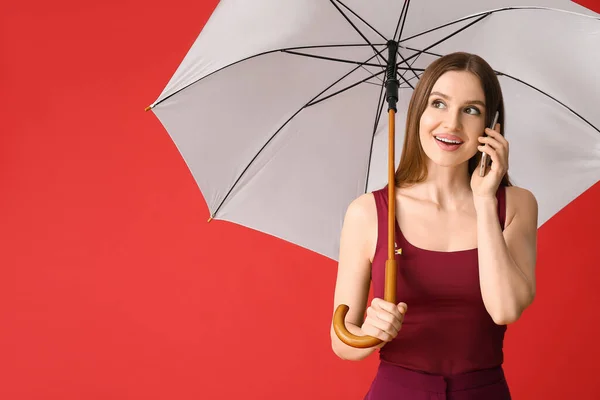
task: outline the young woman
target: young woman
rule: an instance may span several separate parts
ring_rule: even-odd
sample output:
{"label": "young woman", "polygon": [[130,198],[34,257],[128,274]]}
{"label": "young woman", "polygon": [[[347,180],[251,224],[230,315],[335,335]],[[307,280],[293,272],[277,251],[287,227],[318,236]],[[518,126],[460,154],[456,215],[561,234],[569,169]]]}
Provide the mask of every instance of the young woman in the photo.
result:
{"label": "young woman", "polygon": [[[348,208],[343,226],[334,305],[347,304],[349,308],[345,324],[352,333],[377,337],[384,342],[373,348],[359,349],[344,345],[331,329],[332,348],[340,358],[359,361],[379,349],[380,365],[366,399],[375,400],[399,399],[414,400],[426,399],[477,400],[511,399],[503,372],[503,342],[506,325],[517,320],[534,299],[537,225],[537,201],[529,191],[511,185],[507,174],[509,145],[504,136],[504,107],[500,85],[492,68],[479,56],[463,53],[454,53],[438,59],[427,68],[414,91],[408,110],[405,139],[400,163],[396,173],[396,234],[397,247],[403,250],[398,257],[397,305],[383,301],[384,266],[387,255],[387,188],[363,195],[352,202]],[[481,178],[478,167],[483,151],[492,161]],[[375,297],[365,312],[371,279]],[[494,130],[488,128],[497,110],[499,121]]]}

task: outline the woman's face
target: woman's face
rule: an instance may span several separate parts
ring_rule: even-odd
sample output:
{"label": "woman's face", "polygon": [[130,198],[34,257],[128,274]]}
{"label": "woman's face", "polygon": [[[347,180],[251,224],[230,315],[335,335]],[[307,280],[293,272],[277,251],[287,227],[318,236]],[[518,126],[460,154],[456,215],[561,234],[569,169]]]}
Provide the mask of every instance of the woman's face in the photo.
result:
{"label": "woman's face", "polygon": [[427,106],[420,119],[419,130],[420,139],[423,150],[430,160],[434,163],[441,166],[455,166],[467,161],[476,154],[479,143],[477,138],[484,134],[486,113],[485,102],[485,96],[479,78],[470,72],[462,71],[450,71],[442,74],[433,87],[429,97]]}

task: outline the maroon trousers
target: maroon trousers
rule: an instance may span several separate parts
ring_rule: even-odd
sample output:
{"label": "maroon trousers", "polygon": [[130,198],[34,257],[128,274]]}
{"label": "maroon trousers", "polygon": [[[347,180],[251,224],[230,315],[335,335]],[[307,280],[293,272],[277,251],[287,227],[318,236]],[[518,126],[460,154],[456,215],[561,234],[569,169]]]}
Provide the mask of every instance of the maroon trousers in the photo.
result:
{"label": "maroon trousers", "polygon": [[364,400],[510,400],[511,396],[501,367],[467,373],[450,377],[445,377],[418,372],[406,369],[396,365],[381,361],[375,378]]}

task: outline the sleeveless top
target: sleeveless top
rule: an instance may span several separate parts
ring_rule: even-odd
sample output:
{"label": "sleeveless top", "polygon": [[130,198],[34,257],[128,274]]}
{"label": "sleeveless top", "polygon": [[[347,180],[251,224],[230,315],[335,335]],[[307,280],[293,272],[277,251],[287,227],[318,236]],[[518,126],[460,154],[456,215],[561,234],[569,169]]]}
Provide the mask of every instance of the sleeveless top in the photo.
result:
{"label": "sleeveless top", "polygon": [[[398,269],[397,280],[397,302],[404,302],[409,306],[402,328],[397,337],[380,349],[380,359],[409,369],[446,376],[501,366],[503,359],[503,343],[506,326],[496,325],[484,307],[480,289],[477,248],[473,249],[449,252],[432,251],[418,248],[410,244],[404,237],[396,219],[395,230],[397,248],[402,248],[402,255],[396,255]],[[378,219],[378,238],[372,268],[373,293],[375,297],[384,298],[385,263],[387,258],[388,214],[388,186],[373,192],[376,203]],[[500,186],[497,193],[498,215],[503,231],[505,220],[505,187]]]}

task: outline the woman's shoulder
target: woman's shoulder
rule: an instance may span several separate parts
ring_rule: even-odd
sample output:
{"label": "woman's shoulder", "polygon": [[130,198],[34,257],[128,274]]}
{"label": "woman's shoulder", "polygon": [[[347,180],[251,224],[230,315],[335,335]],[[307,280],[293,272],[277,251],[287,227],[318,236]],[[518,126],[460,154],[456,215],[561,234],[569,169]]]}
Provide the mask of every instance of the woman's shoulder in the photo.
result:
{"label": "woman's shoulder", "polygon": [[515,204],[530,205],[537,202],[537,201],[533,193],[528,189],[516,186],[506,186],[506,197],[511,200]]}
{"label": "woman's shoulder", "polygon": [[342,232],[342,238],[344,243],[351,243],[353,248],[352,251],[359,251],[361,256],[366,260],[372,261],[372,258],[375,251],[377,236],[377,209],[373,193],[365,193],[354,199],[348,206],[344,220]]}
{"label": "woman's shoulder", "polygon": [[375,196],[373,192],[369,192],[361,195],[353,200],[348,206],[346,214],[346,218],[350,218],[356,221],[368,222],[368,221],[372,220],[373,216],[376,216],[376,209]]}
{"label": "woman's shoulder", "polygon": [[537,201],[534,194],[528,189],[516,186],[506,186],[506,199],[507,227],[510,223],[516,214],[526,214],[537,217],[538,207]]}

